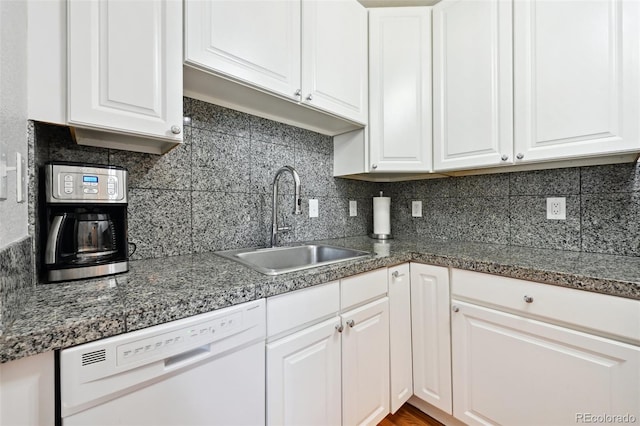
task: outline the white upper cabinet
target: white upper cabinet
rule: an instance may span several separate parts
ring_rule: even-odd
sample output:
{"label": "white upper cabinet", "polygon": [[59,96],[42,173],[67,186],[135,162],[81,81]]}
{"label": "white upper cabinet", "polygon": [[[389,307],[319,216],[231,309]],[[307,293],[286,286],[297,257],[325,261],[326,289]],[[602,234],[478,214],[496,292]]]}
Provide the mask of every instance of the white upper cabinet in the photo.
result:
{"label": "white upper cabinet", "polygon": [[640,150],[640,5],[637,1],[613,0],[575,1],[550,1],[531,0],[514,2],[515,142],[517,161],[528,162]]}
{"label": "white upper cabinet", "polygon": [[[90,1],[70,0],[68,7],[68,123],[77,127],[122,133],[139,137],[167,139],[173,145],[182,141],[182,66],[181,62],[182,18],[182,5],[180,1],[172,0],[119,1],[115,0]],[[161,151],[167,150],[159,146],[154,150]]]}
{"label": "white upper cabinet", "polygon": [[373,8],[369,12],[370,106],[369,139],[371,172],[428,172],[432,170],[431,85],[431,7],[426,7]]}
{"label": "white upper cabinet", "polygon": [[355,0],[264,0],[185,0],[185,65],[185,94],[193,97],[264,117],[327,134],[334,135],[362,127],[367,121],[368,106],[367,75],[367,10]]}
{"label": "white upper cabinet", "polygon": [[367,50],[367,10],[355,0],[335,0],[331,1],[313,0],[302,0],[302,101],[309,105],[363,124],[367,123],[368,105]]}
{"label": "white upper cabinet", "polygon": [[301,6],[299,1],[196,1],[186,0],[185,5],[185,54],[186,62],[197,67],[214,69],[225,76],[247,82],[298,101],[296,93],[300,88],[300,54],[300,20]]}
{"label": "white upper cabinet", "polygon": [[434,167],[435,171],[467,169],[512,163],[513,139],[512,116],[513,103],[512,86],[512,2],[502,0],[476,1],[472,0],[444,0],[433,7],[433,41]]}

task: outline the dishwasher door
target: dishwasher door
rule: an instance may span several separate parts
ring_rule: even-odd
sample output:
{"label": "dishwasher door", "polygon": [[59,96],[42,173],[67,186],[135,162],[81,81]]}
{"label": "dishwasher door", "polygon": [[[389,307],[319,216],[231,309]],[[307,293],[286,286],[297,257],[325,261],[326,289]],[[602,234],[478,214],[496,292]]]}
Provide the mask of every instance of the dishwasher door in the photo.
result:
{"label": "dishwasher door", "polygon": [[264,300],[260,300],[102,340],[61,351],[59,373],[61,407],[60,407],[62,426],[155,425],[263,425],[265,421],[265,315]]}

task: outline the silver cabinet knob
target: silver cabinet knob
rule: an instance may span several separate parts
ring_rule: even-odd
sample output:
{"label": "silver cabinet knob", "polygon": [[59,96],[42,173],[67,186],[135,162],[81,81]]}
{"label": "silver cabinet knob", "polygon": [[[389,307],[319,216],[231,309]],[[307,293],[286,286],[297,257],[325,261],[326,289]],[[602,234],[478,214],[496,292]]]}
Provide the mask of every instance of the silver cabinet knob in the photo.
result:
{"label": "silver cabinet knob", "polygon": [[171,129],[170,129],[173,134],[177,134],[176,135],[181,133],[181,127],[176,125],[171,126]]}
{"label": "silver cabinet knob", "polygon": [[351,328],[353,328],[355,324],[355,321],[353,320],[349,320],[345,323]]}
{"label": "silver cabinet knob", "polygon": [[305,98],[309,101],[312,101],[313,99],[313,98],[312,94],[310,94]]}
{"label": "silver cabinet knob", "polygon": [[342,324],[337,324],[335,327],[336,330],[340,333],[342,333],[343,329],[344,329]]}
{"label": "silver cabinet knob", "polygon": [[501,158],[502,161],[507,161],[509,158],[509,156],[505,154],[503,154]]}
{"label": "silver cabinet knob", "polygon": [[395,279],[397,279],[404,276],[406,274],[400,274],[399,271],[395,271],[392,273],[392,277]]}
{"label": "silver cabinet knob", "polygon": [[378,165],[377,167],[377,164],[372,164],[372,169],[377,169]]}
{"label": "silver cabinet knob", "polygon": [[452,306],[452,311],[457,313],[458,311],[459,313],[459,307],[455,305]]}
{"label": "silver cabinet knob", "polygon": [[526,303],[532,303],[534,299],[533,298],[533,297],[526,295],[525,294],[524,298],[523,298]]}
{"label": "silver cabinet knob", "polygon": [[294,94],[294,96],[300,97],[301,95],[301,89],[297,89]]}
{"label": "silver cabinet knob", "polygon": [[524,158],[524,154],[522,153],[518,153],[516,157],[516,158],[520,160]]}

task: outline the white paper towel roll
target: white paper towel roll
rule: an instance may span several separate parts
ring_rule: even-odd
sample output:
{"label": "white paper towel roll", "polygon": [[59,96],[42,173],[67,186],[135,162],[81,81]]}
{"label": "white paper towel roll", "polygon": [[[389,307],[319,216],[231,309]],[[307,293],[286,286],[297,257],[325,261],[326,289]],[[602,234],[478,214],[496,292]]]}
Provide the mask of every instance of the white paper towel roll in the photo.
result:
{"label": "white paper towel roll", "polygon": [[386,235],[391,234],[390,223],[390,197],[384,197],[373,197],[373,214],[374,218],[373,231],[374,234],[382,235]]}

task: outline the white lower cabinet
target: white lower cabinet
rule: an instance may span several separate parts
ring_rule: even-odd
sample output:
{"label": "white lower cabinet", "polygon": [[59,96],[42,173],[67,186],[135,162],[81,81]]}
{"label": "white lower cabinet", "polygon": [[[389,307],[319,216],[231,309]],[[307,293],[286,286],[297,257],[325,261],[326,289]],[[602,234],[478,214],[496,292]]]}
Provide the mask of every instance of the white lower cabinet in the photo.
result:
{"label": "white lower cabinet", "polygon": [[501,424],[506,425],[569,425],[585,422],[586,416],[603,414],[640,417],[640,348],[627,344],[453,299],[452,332],[453,362],[454,416],[468,424],[479,425]]}
{"label": "white lower cabinet", "polygon": [[339,425],[341,421],[341,336],[336,328],[341,326],[340,318],[334,317],[267,345],[267,422],[271,425]]}
{"label": "white lower cabinet", "polygon": [[389,297],[390,361],[390,407],[391,413],[395,413],[413,394],[412,342],[411,305],[411,280],[409,263],[388,268]]}
{"label": "white lower cabinet", "polygon": [[413,391],[416,397],[430,404],[447,413],[452,415],[451,351],[450,346],[450,321],[449,306],[450,302],[449,281],[449,268],[415,263],[411,263],[411,302],[413,361]]}
{"label": "white lower cabinet", "polygon": [[387,296],[387,269],[383,268],[331,283],[296,291],[267,299],[267,320],[268,342],[266,347],[267,367],[267,424],[275,425],[375,425],[389,413],[389,300]]}
{"label": "white lower cabinet", "polygon": [[5,363],[0,365],[0,425],[49,426],[55,425],[55,396],[54,351],[44,353]]}

